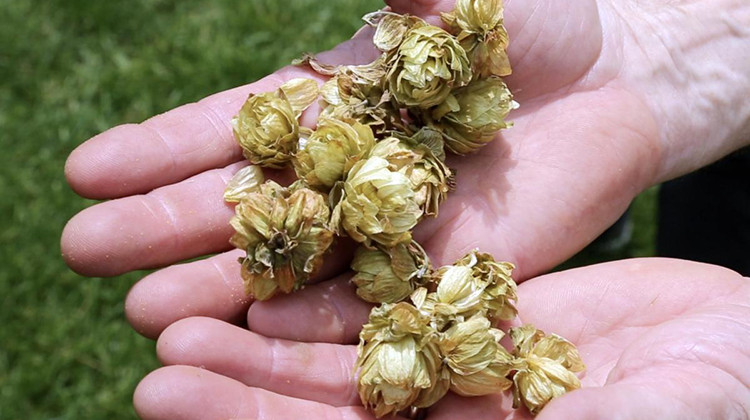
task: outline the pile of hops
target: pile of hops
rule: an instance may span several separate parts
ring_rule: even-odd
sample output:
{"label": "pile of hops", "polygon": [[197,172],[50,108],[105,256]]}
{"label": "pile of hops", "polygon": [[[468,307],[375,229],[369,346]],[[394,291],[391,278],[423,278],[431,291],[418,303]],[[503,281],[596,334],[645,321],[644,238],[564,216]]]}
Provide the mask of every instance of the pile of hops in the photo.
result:
{"label": "pile of hops", "polygon": [[[231,123],[245,157],[253,164],[239,171],[226,187],[225,200],[237,203],[232,244],[247,253],[240,261],[246,292],[260,301],[301,288],[320,267],[335,238],[348,236],[359,244],[352,265],[357,293],[363,300],[377,304],[360,335],[357,384],[363,404],[379,417],[409,409],[430,407],[450,390],[464,397],[494,394],[512,388],[515,408],[524,405],[535,414],[551,399],[581,385],[574,373],[585,368],[573,344],[556,335],[547,335],[529,325],[508,330],[515,348],[508,352],[498,341],[506,334],[491,325],[516,318],[516,285],[511,276],[513,264],[495,261],[491,255],[474,251],[450,266],[434,268],[423,248],[412,239],[412,230],[422,218],[437,216],[440,205],[454,186],[454,174],[445,162],[446,152],[462,155],[474,152],[495,138],[498,131],[512,125],[504,119],[517,105],[502,78],[511,72],[506,52],[508,42],[501,0],[459,0],[455,10],[442,16],[448,32],[413,16],[381,11],[363,17],[376,30],[372,41],[382,55],[366,65],[330,66],[309,55],[297,62],[331,78],[321,86],[311,79],[293,79],[275,91],[250,96]],[[293,167],[298,179],[287,187],[265,179],[259,166],[278,169]],[[323,107],[314,131],[299,125],[299,116],[318,99]]]}

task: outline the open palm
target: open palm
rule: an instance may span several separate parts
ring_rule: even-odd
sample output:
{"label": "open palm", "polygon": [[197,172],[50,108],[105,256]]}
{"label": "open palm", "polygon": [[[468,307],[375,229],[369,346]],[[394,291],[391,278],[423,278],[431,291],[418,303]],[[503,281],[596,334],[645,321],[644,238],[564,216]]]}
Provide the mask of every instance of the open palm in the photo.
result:
{"label": "open palm", "polygon": [[[696,160],[680,167],[664,157],[669,148],[655,111],[661,104],[649,103],[637,74],[623,66],[646,50],[633,47],[636,19],[631,20],[610,5],[594,1],[560,2],[539,0],[507,2],[506,21],[512,41],[509,53],[515,71],[508,81],[522,107],[511,116],[516,125],[476,155],[449,160],[457,172],[457,191],[446,200],[437,219],[424,220],[415,235],[438,264],[448,263],[475,247],[518,265],[517,278],[523,280],[544,271],[578,251],[614,221],[637,193],[660,179],[702,163]],[[220,93],[137,124],[116,127],[91,139],[71,154],[65,170],[70,183],[82,196],[114,199],[84,210],[69,222],[62,237],[62,251],[70,267],[86,275],[115,275],[135,269],[167,266],[185,259],[215,252],[219,255],[192,263],[169,267],[142,280],[133,290],[125,308],[136,330],[154,338],[170,323],[187,316],[202,315],[225,320],[242,319],[250,303],[243,293],[236,259],[242,252],[227,251],[232,208],[221,200],[225,183],[242,164],[241,152],[233,138],[229,122],[250,92],[269,91],[291,77],[318,77],[301,68],[285,68],[259,82]],[[371,60],[370,34],[366,31],[321,57],[322,61],[348,63]],[[396,11],[418,14],[437,24],[439,11],[451,9],[452,1],[394,1],[389,2]],[[319,274],[318,279],[328,279],[343,271],[349,263],[344,252]],[[657,58],[645,56],[638,69],[658,64]],[[703,151],[702,159],[711,159],[711,151]]]}
{"label": "open palm", "polygon": [[[750,305],[750,280],[720,267],[669,259],[638,259],[605,264],[537,277],[526,282],[519,287],[519,309],[523,323],[532,323],[541,329],[568,337],[577,345],[588,368],[582,378],[582,388],[553,401],[538,415],[537,419],[747,419],[750,401]],[[215,319],[194,317],[180,321],[167,328],[156,345],[160,359],[168,366],[149,374],[135,391],[135,410],[145,419],[224,419],[228,418],[277,419],[299,418],[320,419],[371,419],[371,415],[359,405],[352,373],[356,350],[354,345],[298,342],[266,337]],[[330,340],[322,319],[306,316],[315,312],[321,292],[315,289],[280,298],[269,311],[277,316],[272,337],[302,334],[315,341]],[[509,394],[466,399],[451,394],[429,410],[429,420],[468,419],[528,418],[528,412],[512,410]],[[370,307],[362,303],[342,308],[337,316],[351,320],[365,318]],[[345,341],[356,340],[356,329],[351,329]]]}

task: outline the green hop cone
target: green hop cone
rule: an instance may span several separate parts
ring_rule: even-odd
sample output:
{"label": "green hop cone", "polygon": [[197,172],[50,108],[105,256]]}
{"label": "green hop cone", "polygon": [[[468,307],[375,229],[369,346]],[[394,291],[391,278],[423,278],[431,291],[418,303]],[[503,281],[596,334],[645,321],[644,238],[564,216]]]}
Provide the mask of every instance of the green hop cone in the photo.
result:
{"label": "green hop cone", "polygon": [[293,163],[297,176],[313,188],[323,191],[328,191],[336,182],[343,180],[354,164],[367,157],[371,149],[375,144],[375,139],[371,129],[367,126],[354,121],[344,121],[336,119],[320,119],[317,128],[306,140],[300,142],[300,148],[293,159]]}
{"label": "green hop cone", "polygon": [[453,174],[443,161],[443,145],[439,132],[423,128],[416,136],[402,138],[390,137],[378,142],[372,150],[371,155],[386,159],[391,165],[391,169],[402,173],[408,177],[415,192],[415,199],[424,215],[437,216],[439,205],[443,202],[454,183]]}
{"label": "green hop cone", "polygon": [[363,326],[360,336],[357,365],[359,371],[357,387],[362,403],[378,417],[394,414],[412,406],[428,406],[438,400],[448,389],[446,378],[438,376],[441,364],[434,331],[429,327],[428,322],[412,305],[403,302],[395,304],[384,304],[373,309],[370,314],[369,322]]}
{"label": "green hop cone", "polygon": [[305,282],[321,265],[323,255],[333,241],[333,232],[326,228],[330,211],[323,195],[307,188],[286,189],[271,181],[260,186],[259,191],[247,194],[235,208],[236,215],[230,221],[236,232],[229,241],[236,247],[246,251],[246,257],[240,259],[246,292],[259,300],[266,300],[280,292],[289,293],[301,287]]}
{"label": "green hop cone", "polygon": [[452,90],[468,83],[472,77],[470,65],[465,51],[454,37],[437,26],[414,26],[405,34],[402,42],[395,52],[390,53],[388,76],[389,89],[398,104],[410,107],[429,108],[440,104],[446,100]]}
{"label": "green hop cone", "polygon": [[373,242],[389,247],[411,241],[411,229],[416,225],[422,214],[410,180],[406,175],[391,169],[388,161],[379,157],[373,156],[355,164],[344,182],[339,183],[331,192],[331,200],[334,205],[331,217],[331,227],[337,231],[344,230],[356,241],[371,247]]}
{"label": "green hop cone", "polygon": [[477,80],[462,88],[458,89],[443,103],[424,115],[424,119],[427,125],[443,133],[446,147],[452,152],[461,155],[474,152],[494,139],[499,130],[509,127],[513,124],[505,120],[509,112],[517,107],[517,103],[513,101],[511,92],[499,77],[491,77],[486,79]]}
{"label": "green hop cone", "polygon": [[458,0],[455,8],[451,13],[442,13],[442,20],[448,27],[450,32],[456,36],[462,47],[466,50],[472,64],[472,69],[476,78],[485,78],[491,76],[506,76],[511,74],[511,68],[506,51],[508,46],[509,40],[507,32],[503,24],[503,0]]}
{"label": "green hop cone", "polygon": [[306,79],[294,79],[282,85],[277,91],[258,94],[251,94],[243,105],[238,114],[231,122],[235,136],[243,151],[243,155],[251,162],[261,166],[282,169],[291,159],[293,154],[296,150],[300,129],[298,119],[304,109],[314,102],[318,95],[317,82]]}
{"label": "green hop cone", "polygon": [[467,320],[455,323],[442,335],[438,343],[444,362],[450,370],[451,390],[461,396],[478,396],[498,393],[509,388],[512,384],[511,380],[507,378],[512,368],[512,356],[498,343],[504,334],[499,330],[491,327],[491,322],[480,314]]}
{"label": "green hop cone", "polygon": [[425,252],[416,242],[413,241],[409,244],[399,244],[391,248],[376,247],[372,249],[362,246],[357,249],[351,266],[356,273],[352,280],[357,287],[357,295],[365,301],[375,303],[394,303],[404,300],[414,291],[416,287],[424,282],[424,278],[430,272],[429,261]]}
{"label": "green hop cone", "polygon": [[554,334],[546,335],[543,331],[536,329],[532,324],[510,329],[510,335],[515,347],[513,351],[515,373],[513,377],[514,386],[513,390],[514,402],[514,409],[524,404],[532,414],[536,414],[552,399],[560,396],[569,391],[580,388],[580,382],[575,373],[583,371],[585,367],[575,346],[563,338]]}

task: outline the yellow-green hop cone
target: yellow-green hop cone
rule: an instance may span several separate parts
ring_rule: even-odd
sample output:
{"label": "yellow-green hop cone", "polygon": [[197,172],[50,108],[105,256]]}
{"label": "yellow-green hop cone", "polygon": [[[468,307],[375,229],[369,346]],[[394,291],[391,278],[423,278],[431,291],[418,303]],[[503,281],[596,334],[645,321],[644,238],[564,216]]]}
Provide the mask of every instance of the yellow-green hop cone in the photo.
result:
{"label": "yellow-green hop cone", "polygon": [[481,315],[477,315],[467,320],[456,323],[443,333],[438,343],[444,363],[449,367],[450,371],[451,390],[462,396],[478,396],[499,393],[512,385],[512,381],[507,377],[512,368],[512,356],[498,343],[503,335],[502,331],[492,328],[490,321]]}
{"label": "yellow-green hop cone", "polygon": [[293,165],[298,177],[311,187],[327,192],[335,183],[344,179],[354,164],[367,157],[371,149],[375,144],[375,138],[370,128],[355,121],[344,121],[336,119],[320,119],[317,128],[307,139],[300,141],[300,147],[293,160]]}
{"label": "yellow-green hop cone", "polygon": [[513,377],[514,386],[513,391],[515,408],[525,405],[532,414],[536,414],[552,399],[560,396],[569,391],[580,388],[580,381],[574,373],[583,371],[585,367],[575,346],[563,338],[554,334],[547,335],[530,324],[525,326],[511,329],[509,333],[515,346],[513,353],[514,358],[514,367],[517,371]]}
{"label": "yellow-green hop cone", "polygon": [[230,221],[236,232],[229,241],[236,247],[246,251],[246,256],[240,260],[242,264],[242,275],[247,293],[260,300],[265,300],[280,292],[288,293],[301,287],[305,282],[321,265],[324,252],[328,249],[333,239],[333,232],[326,227],[330,212],[323,195],[307,188],[297,188],[293,192],[270,181],[262,185],[259,192],[247,194],[235,208],[236,215]]}
{"label": "yellow-green hop cone", "polygon": [[453,36],[440,28],[429,26],[416,26],[408,31],[398,49],[393,52],[389,62],[388,81],[390,91],[396,101],[403,106],[425,108],[436,106],[446,100],[452,89],[465,85],[471,80],[472,76],[469,60],[463,48]]}
{"label": "yellow-green hop cone", "polygon": [[260,167],[255,165],[250,165],[239,170],[227,184],[225,188],[224,197],[224,201],[238,203],[248,194],[259,190],[261,185],[264,181],[264,176]]}
{"label": "yellow-green hop cone", "polygon": [[485,78],[492,75],[499,76],[506,76],[512,73],[506,50],[508,46],[508,35],[503,23],[503,5],[502,0],[458,0],[455,8],[451,13],[442,13],[442,20],[449,28],[450,32],[454,34],[467,52],[472,64],[472,69],[476,78]]}
{"label": "yellow-green hop cone", "polygon": [[400,244],[390,248],[376,247],[372,249],[362,246],[357,249],[351,266],[356,273],[352,280],[357,287],[357,295],[365,301],[375,303],[395,303],[406,299],[415,289],[419,285],[424,282],[424,278],[430,270],[428,257],[419,245],[412,241],[410,244]]}
{"label": "yellow-green hop cone", "polygon": [[457,90],[443,103],[432,110],[430,115],[426,115],[425,122],[431,127],[443,133],[446,147],[452,152],[461,155],[474,152],[494,139],[499,130],[509,127],[513,124],[505,120],[509,112],[517,107],[510,91],[502,80],[497,77],[491,77],[486,79],[476,80],[464,87]]}
{"label": "yellow-green hop cone", "polygon": [[[440,204],[444,201],[454,182],[452,173],[439,156],[443,154],[443,144],[439,133],[425,128],[412,138],[402,138],[390,137],[378,142],[372,150],[371,155],[386,159],[391,165],[391,169],[402,173],[408,177],[415,192],[415,199],[424,215],[437,216]],[[431,141],[432,143],[421,142],[421,140]]]}
{"label": "yellow-green hop cone", "polygon": [[[369,322],[363,326],[360,336],[357,365],[359,371],[357,387],[362,403],[378,417],[396,413],[413,405],[438,385],[438,371],[441,365],[434,331],[429,327],[428,322],[412,305],[403,302],[395,304],[384,304],[371,310]],[[434,393],[428,400],[435,399]]]}
{"label": "yellow-green hop cone", "polygon": [[375,242],[387,247],[392,247],[400,243],[407,243],[411,241],[411,229],[416,225],[422,214],[416,199],[412,184],[407,176],[399,172],[391,170],[389,162],[382,158],[373,156],[354,165],[344,182],[338,184],[331,192],[331,201],[335,205],[331,217],[331,227],[337,231],[344,230],[356,241],[370,246]]}
{"label": "yellow-green hop cone", "polygon": [[262,166],[274,168],[283,168],[291,159],[293,154],[296,150],[299,136],[299,126],[298,119],[302,111],[314,101],[318,94],[317,85],[314,81],[305,79],[294,79],[281,86],[277,91],[250,95],[240,110],[238,115],[231,121],[234,133],[243,151],[243,155],[253,163]]}
{"label": "yellow-green hop cone", "polygon": [[463,266],[471,268],[473,278],[482,279],[486,284],[480,296],[489,319],[493,321],[505,320],[509,321],[516,317],[517,311],[513,303],[517,298],[517,286],[512,277],[512,272],[514,265],[508,262],[497,262],[489,253],[483,253],[473,250],[454,264],[458,266]]}
{"label": "yellow-green hop cone", "polygon": [[517,299],[515,283],[510,275],[514,265],[504,262],[498,263],[488,254],[472,251],[453,265],[438,268],[433,276],[438,284],[435,292],[426,294],[414,294],[412,298],[420,311],[433,317],[433,325],[440,330],[451,322],[465,320],[479,314],[493,320],[509,320],[515,318],[516,310],[512,302]]}

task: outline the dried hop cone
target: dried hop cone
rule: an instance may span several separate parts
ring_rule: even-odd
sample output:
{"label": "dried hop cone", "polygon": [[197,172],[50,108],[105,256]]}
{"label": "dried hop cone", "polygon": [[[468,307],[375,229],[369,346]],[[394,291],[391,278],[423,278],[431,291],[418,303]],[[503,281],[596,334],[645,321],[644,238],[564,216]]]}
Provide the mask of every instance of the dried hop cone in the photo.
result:
{"label": "dried hop cone", "polygon": [[515,409],[523,404],[534,414],[538,413],[550,400],[572,390],[580,388],[580,382],[574,372],[584,371],[585,367],[575,346],[563,338],[553,334],[547,335],[530,324],[525,326],[511,329],[509,334],[515,346],[513,354],[517,359],[513,362],[517,371],[513,377],[514,385],[513,392]]}
{"label": "dried hop cone", "polygon": [[362,403],[378,417],[396,413],[411,406],[425,407],[434,403],[448,391],[448,380],[438,377],[441,364],[434,331],[429,327],[428,322],[414,307],[404,302],[394,304],[384,304],[371,310],[369,321],[363,328],[360,334],[357,365],[359,372],[357,386]]}
{"label": "dried hop cone", "polygon": [[236,117],[232,119],[232,125],[235,136],[243,151],[243,155],[254,164],[274,168],[281,168],[291,160],[293,154],[296,150],[299,136],[299,126],[298,119],[304,109],[314,102],[319,92],[318,86],[315,81],[307,79],[293,79],[283,85],[276,91],[249,96]]}
{"label": "dried hop cone", "polygon": [[438,329],[450,321],[467,319],[479,314],[493,320],[509,320],[514,318],[517,313],[512,301],[517,299],[515,283],[511,277],[512,264],[505,262],[496,263],[489,254],[473,251],[453,265],[442,267],[435,272],[438,283],[436,292],[427,294],[415,302],[422,312],[433,314],[435,324]]}
{"label": "dried hop cone", "polygon": [[512,385],[512,381],[506,377],[511,373],[513,357],[498,343],[504,334],[499,330],[491,327],[490,321],[483,316],[477,315],[465,321],[455,323],[446,332],[442,333],[438,345],[445,364],[450,371],[451,390],[461,396],[478,396],[499,393],[507,389]]}
{"label": "dried hop cone", "polygon": [[331,226],[338,231],[341,227],[356,241],[370,246],[373,241],[387,247],[392,247],[400,243],[408,243],[411,239],[411,230],[417,223],[422,214],[416,199],[412,184],[407,176],[391,169],[388,161],[375,155],[354,165],[344,182],[338,184],[331,192],[331,201],[335,204],[331,218]]}
{"label": "dried hop cone", "polygon": [[322,262],[322,256],[332,243],[334,233],[327,228],[329,209],[323,195],[307,188],[286,189],[269,180],[259,188],[258,192],[247,194],[235,208],[236,214],[230,221],[236,232],[229,241],[236,247],[246,251],[246,257],[240,259],[242,266],[241,272],[247,293],[260,300],[265,300],[280,292],[288,293],[301,287],[313,272],[318,269]]}
{"label": "dried hop cone", "polygon": [[499,76],[506,76],[511,74],[511,68],[506,51],[508,46],[509,38],[503,23],[503,0],[458,0],[455,8],[451,13],[442,13],[442,19],[452,33],[457,36],[458,41],[467,52],[472,64],[472,69],[476,78],[485,78],[492,75]]}
{"label": "dried hop cone", "polygon": [[422,248],[413,240],[410,244],[399,244],[392,248],[376,247],[372,249],[362,246],[357,249],[351,266],[356,273],[352,280],[357,287],[357,295],[365,301],[375,303],[395,303],[406,299],[415,289],[419,285],[423,283],[430,269],[428,257]]}
{"label": "dried hop cone", "polygon": [[317,128],[306,140],[300,140],[300,148],[293,161],[294,168],[298,177],[307,183],[311,187],[324,191],[328,191],[337,182],[343,179],[355,163],[367,157],[371,149],[375,144],[375,139],[371,129],[367,126],[351,120],[345,121],[334,119],[320,119]]}
{"label": "dried hop cone", "polygon": [[517,286],[512,277],[512,272],[514,265],[508,262],[497,262],[489,253],[483,253],[473,250],[455,263],[455,265],[469,267],[472,271],[472,276],[476,279],[480,279],[486,284],[480,296],[488,318],[493,321],[506,320],[511,320],[516,317],[517,311],[513,303],[517,298]]}
{"label": "dried hop cone", "polygon": [[472,75],[470,65],[465,51],[454,37],[442,29],[431,25],[413,27],[405,34],[402,42],[390,59],[388,77],[389,89],[398,103],[405,106],[427,108],[440,104],[448,97],[452,89],[465,85],[471,80]]}
{"label": "dried hop cone", "polygon": [[452,152],[460,155],[472,153],[494,139],[499,130],[509,127],[513,124],[505,120],[509,112],[517,107],[517,103],[513,100],[511,92],[502,80],[497,77],[491,77],[486,79],[476,80],[464,87],[457,90],[443,103],[430,111],[429,115],[425,115],[426,124],[443,133],[446,147]]}
{"label": "dried hop cone", "polygon": [[372,150],[371,155],[386,159],[391,165],[391,169],[402,173],[408,177],[415,192],[415,200],[422,210],[424,215],[437,216],[439,206],[444,200],[454,184],[453,175],[449,168],[444,163],[443,144],[440,134],[434,130],[424,129],[411,138],[406,137],[402,138],[390,137],[380,141]]}

